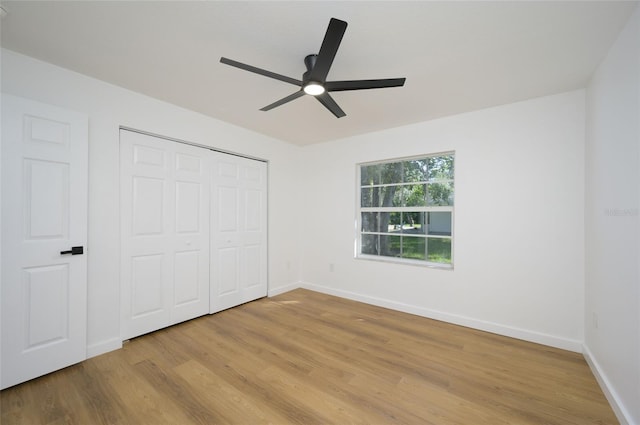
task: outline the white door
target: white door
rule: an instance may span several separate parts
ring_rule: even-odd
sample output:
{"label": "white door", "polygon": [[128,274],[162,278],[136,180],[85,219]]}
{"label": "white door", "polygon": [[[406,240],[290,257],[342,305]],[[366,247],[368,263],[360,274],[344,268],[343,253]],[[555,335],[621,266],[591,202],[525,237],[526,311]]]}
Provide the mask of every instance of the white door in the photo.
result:
{"label": "white door", "polygon": [[214,153],[211,206],[212,216],[211,303],[210,312],[214,313],[267,295],[267,164],[263,162],[220,153]]}
{"label": "white door", "polygon": [[86,115],[8,95],[2,94],[2,302],[2,334],[1,387],[5,388],[84,360],[86,356],[87,289],[87,255],[79,253],[86,248],[87,237],[88,167],[88,119]]}
{"label": "white door", "polygon": [[120,130],[121,166],[121,246],[122,336],[127,339],[209,313],[209,169],[208,150],[126,130]]}

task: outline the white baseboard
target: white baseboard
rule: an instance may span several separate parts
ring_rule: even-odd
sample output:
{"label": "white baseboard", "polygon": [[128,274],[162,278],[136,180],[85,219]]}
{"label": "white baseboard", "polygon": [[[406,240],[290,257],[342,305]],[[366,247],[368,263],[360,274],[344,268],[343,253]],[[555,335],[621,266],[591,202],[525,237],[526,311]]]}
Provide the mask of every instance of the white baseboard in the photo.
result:
{"label": "white baseboard", "polygon": [[93,344],[87,347],[87,359],[112,351],[118,350],[118,349],[122,348],[122,342],[119,338],[115,338],[110,340],[105,341],[95,344]]}
{"label": "white baseboard", "polygon": [[582,341],[573,340],[536,332],[467,317],[398,302],[337,289],[301,281],[300,287],[361,302],[412,314],[484,331],[566,350],[581,353],[583,348]]}
{"label": "white baseboard", "polygon": [[268,297],[273,297],[292,290],[297,289],[301,287],[301,282],[296,282],[282,286],[279,286],[275,288],[269,288],[268,293]]}
{"label": "white baseboard", "polygon": [[631,415],[622,402],[599,364],[586,344],[583,347],[583,354],[590,368],[601,388],[605,396],[609,402],[618,420],[620,421],[621,425],[629,425],[633,424]]}

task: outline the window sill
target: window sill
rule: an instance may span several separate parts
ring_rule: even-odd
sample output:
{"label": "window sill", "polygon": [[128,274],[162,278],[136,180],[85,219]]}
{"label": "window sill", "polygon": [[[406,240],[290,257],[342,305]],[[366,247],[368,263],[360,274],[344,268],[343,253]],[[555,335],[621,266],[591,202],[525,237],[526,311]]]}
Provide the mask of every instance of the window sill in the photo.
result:
{"label": "window sill", "polygon": [[404,259],[392,257],[377,256],[373,255],[360,254],[355,256],[356,261],[357,260],[374,261],[379,262],[403,265],[407,265],[433,269],[448,270],[453,271],[454,267],[453,264],[446,264],[429,262],[417,260]]}

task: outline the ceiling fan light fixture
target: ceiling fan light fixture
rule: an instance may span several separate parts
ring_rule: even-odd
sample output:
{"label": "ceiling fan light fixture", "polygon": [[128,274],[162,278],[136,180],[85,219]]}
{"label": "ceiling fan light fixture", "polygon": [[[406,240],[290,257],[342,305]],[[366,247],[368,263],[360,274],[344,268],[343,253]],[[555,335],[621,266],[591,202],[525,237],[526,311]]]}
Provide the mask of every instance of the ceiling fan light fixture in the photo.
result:
{"label": "ceiling fan light fixture", "polygon": [[324,86],[319,83],[315,82],[310,82],[305,85],[303,89],[305,93],[309,95],[316,96],[321,94],[325,92],[325,90]]}

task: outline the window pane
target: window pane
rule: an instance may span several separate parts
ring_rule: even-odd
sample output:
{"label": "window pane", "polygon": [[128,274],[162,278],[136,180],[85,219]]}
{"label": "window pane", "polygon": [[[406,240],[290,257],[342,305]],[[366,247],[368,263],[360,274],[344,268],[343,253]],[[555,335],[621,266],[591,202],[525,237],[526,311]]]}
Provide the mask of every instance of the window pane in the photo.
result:
{"label": "window pane", "polygon": [[382,187],[363,187],[361,190],[361,207],[402,207],[402,197],[403,191],[402,186],[384,186]]}
{"label": "window pane", "polygon": [[423,185],[413,185],[403,186],[403,194],[404,206],[410,207],[417,206],[427,206],[426,185],[422,184]]}
{"label": "window pane", "polygon": [[[383,189],[385,189],[383,202],[381,206],[386,207],[392,206],[395,207],[403,207],[403,186],[387,186]],[[391,203],[388,201],[391,200]]]}
{"label": "window pane", "polygon": [[427,260],[431,262],[440,263],[451,264],[451,239],[435,238],[427,238]]}
{"label": "window pane", "polygon": [[361,215],[361,226],[362,232],[380,232],[379,221],[379,213],[375,212],[363,212]]}
{"label": "window pane", "polygon": [[452,232],[452,216],[451,212],[428,212],[428,220],[427,233],[431,235],[451,236]]}
{"label": "window pane", "polygon": [[426,256],[426,243],[427,239],[422,237],[416,237],[404,236],[402,242],[403,243],[402,250],[402,258],[412,259],[419,260],[425,260]]}
{"label": "window pane", "polygon": [[418,159],[404,162],[403,170],[404,174],[404,182],[418,182],[427,181],[428,178],[427,169],[428,158]]}
{"label": "window pane", "polygon": [[428,205],[433,206],[450,206],[454,204],[454,182],[446,182],[444,183],[431,183],[427,185],[427,199]]}
{"label": "window pane", "polygon": [[387,184],[402,183],[402,162],[395,162],[393,163],[381,164],[381,184]]}
{"label": "window pane", "polygon": [[433,157],[428,158],[427,170],[428,172],[428,178],[430,181],[435,180],[443,180],[453,179],[454,173],[454,163],[452,154],[447,156],[443,156]]}
{"label": "window pane", "polygon": [[381,164],[375,164],[377,165],[361,166],[361,186],[366,186],[371,185],[380,184],[380,173],[382,166]]}
{"label": "window pane", "polygon": [[380,222],[380,232],[399,233],[401,230],[401,224],[402,216],[400,212],[379,212]]}
{"label": "window pane", "polygon": [[375,235],[363,234],[361,241],[361,250],[362,254],[378,255],[378,240],[379,236]]}
{"label": "window pane", "polygon": [[403,222],[402,233],[405,234],[425,234],[427,227],[428,221],[427,212],[403,212],[402,215]]}
{"label": "window pane", "polygon": [[401,247],[401,236],[384,235],[379,236],[379,255],[393,257],[400,257]]}
{"label": "window pane", "polygon": [[361,207],[380,207],[380,187],[363,187],[361,190]]}

